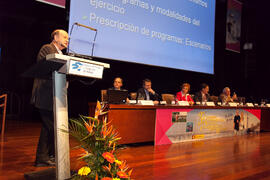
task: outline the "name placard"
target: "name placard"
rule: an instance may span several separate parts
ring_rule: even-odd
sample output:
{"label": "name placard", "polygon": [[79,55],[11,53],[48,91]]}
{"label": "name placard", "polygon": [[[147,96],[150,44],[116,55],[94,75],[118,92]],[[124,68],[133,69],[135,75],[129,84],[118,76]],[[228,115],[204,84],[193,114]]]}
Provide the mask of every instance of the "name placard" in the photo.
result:
{"label": "name placard", "polygon": [[162,105],[166,105],[168,103],[165,101],[160,101],[161,106]]}
{"label": "name placard", "polygon": [[178,101],[178,105],[181,106],[189,106],[189,102],[187,101]]}
{"label": "name placard", "polygon": [[78,75],[79,76],[90,77],[95,78],[102,79],[103,73],[103,71],[104,67],[100,65],[85,63],[86,62],[82,62],[71,60],[70,60],[68,68],[68,74]]}
{"label": "name placard", "polygon": [[227,104],[231,107],[237,107],[237,103],[231,102]]}
{"label": "name placard", "polygon": [[201,105],[201,102],[198,102],[197,100],[196,105]]}
{"label": "name placard", "polygon": [[270,104],[266,104],[266,107],[270,107]]}
{"label": "name placard", "polygon": [[247,103],[245,104],[249,107],[254,107],[253,103]]}
{"label": "name placard", "polygon": [[205,105],[208,106],[215,106],[215,103],[213,102],[206,102]]}
{"label": "name placard", "polygon": [[138,102],[135,100],[129,100],[129,103],[132,104],[136,104]]}
{"label": "name placard", "polygon": [[140,100],[139,99],[138,104],[143,105],[154,105],[154,102],[151,100]]}

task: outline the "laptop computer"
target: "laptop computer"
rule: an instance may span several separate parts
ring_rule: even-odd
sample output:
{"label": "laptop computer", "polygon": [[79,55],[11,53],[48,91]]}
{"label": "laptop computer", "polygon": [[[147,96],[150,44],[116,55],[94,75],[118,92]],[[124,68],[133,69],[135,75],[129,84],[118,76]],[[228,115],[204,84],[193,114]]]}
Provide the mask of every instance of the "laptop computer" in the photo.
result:
{"label": "laptop computer", "polygon": [[107,90],[108,102],[110,104],[122,104],[126,103],[126,100],[128,96],[128,91],[126,90]]}

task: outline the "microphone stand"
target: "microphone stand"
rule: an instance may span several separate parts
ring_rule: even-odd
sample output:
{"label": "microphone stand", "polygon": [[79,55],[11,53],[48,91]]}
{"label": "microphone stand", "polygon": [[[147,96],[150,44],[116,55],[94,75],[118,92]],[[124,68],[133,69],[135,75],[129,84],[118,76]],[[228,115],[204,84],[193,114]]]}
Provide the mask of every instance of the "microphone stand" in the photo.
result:
{"label": "microphone stand", "polygon": [[75,23],[73,23],[71,29],[69,37],[69,41],[67,49],[67,53],[69,54],[70,48],[70,44],[71,34],[72,34]]}
{"label": "microphone stand", "polygon": [[[95,33],[94,38],[92,45],[91,56],[93,56],[94,48],[97,35],[97,29],[94,29]],[[69,37],[69,43],[71,38],[71,36],[73,31],[74,25],[79,26],[81,26],[87,28],[87,27],[81,25],[76,22],[74,24],[73,22],[71,29]],[[69,44],[68,42],[67,53],[69,53],[70,49],[70,43]],[[72,52],[74,52],[76,54],[73,50]]]}
{"label": "microphone stand", "polygon": [[[93,85],[96,81],[96,79],[91,80],[93,81],[88,82],[84,80],[78,80],[78,81],[87,86],[88,85]],[[95,28],[95,34],[94,39],[92,45],[91,56],[93,56],[93,54],[95,42],[97,35],[97,31]],[[70,42],[71,36],[73,31],[74,25],[79,26],[81,25],[75,22],[74,24],[73,22],[71,29],[69,37],[69,41]],[[70,49],[70,43],[69,43],[68,43],[67,51],[68,55],[71,50],[73,54],[74,52],[73,57],[74,56],[76,55],[76,51],[75,53],[74,51]],[[83,25],[82,27],[84,27]]]}
{"label": "microphone stand", "polygon": [[93,56],[94,49],[96,37],[97,37],[97,31],[96,29],[94,39],[92,45],[92,49],[91,56]]}

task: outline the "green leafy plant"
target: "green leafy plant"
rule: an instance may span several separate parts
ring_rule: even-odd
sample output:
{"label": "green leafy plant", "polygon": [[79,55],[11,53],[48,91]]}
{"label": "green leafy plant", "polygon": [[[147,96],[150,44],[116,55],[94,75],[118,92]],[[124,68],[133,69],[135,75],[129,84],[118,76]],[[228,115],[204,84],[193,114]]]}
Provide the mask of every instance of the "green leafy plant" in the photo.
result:
{"label": "green leafy plant", "polygon": [[77,146],[83,150],[83,152],[80,156],[79,160],[83,160],[86,164],[86,165],[80,168],[77,173],[72,176],[72,179],[79,179],[112,180],[129,179],[132,172],[128,167],[125,161],[118,160],[116,154],[118,150],[118,142],[120,138],[116,130],[107,120],[107,112],[104,112],[105,107],[102,107],[98,101],[95,113],[95,117],[88,117],[80,115],[75,119],[70,119],[69,124],[69,134],[73,136],[81,145]]}

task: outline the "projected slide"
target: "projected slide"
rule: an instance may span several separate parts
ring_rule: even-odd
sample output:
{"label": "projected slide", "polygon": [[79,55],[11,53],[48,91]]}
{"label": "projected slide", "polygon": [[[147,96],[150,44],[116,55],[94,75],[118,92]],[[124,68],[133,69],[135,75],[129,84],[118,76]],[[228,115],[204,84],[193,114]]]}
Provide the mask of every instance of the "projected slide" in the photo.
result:
{"label": "projected slide", "polygon": [[[123,61],[180,69],[213,74],[214,72],[214,33],[215,11],[215,0],[71,0],[70,5],[70,15],[69,34],[72,26],[76,22],[97,29],[97,35],[93,52],[93,56]],[[94,37],[96,32],[86,28],[74,25],[70,39],[70,52],[87,55],[92,55],[92,48]]]}

